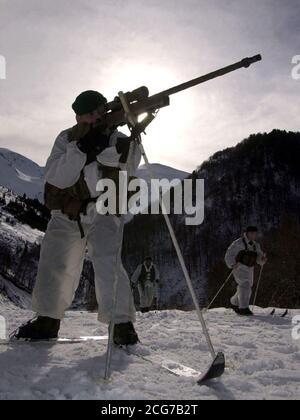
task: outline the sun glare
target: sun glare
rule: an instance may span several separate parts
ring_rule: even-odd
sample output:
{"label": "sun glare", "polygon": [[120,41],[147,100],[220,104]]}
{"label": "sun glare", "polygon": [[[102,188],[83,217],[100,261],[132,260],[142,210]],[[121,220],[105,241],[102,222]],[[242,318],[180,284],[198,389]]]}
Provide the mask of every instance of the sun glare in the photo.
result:
{"label": "sun glare", "polygon": [[[149,149],[150,158],[155,161],[171,163],[172,153],[184,153],[183,145],[188,140],[183,138],[186,127],[190,122],[189,116],[193,115],[193,92],[187,91],[170,97],[171,106],[161,110],[153,123],[148,127],[146,140],[151,142]],[[131,64],[112,67],[107,75],[105,94],[111,98],[115,97],[119,90],[126,92],[131,91],[141,86],[147,86],[150,92],[150,96],[164,90],[181,83],[190,76],[169,68],[138,63],[134,65]],[[147,115],[141,115],[138,120],[141,121]],[[123,127],[122,131],[126,132]]]}

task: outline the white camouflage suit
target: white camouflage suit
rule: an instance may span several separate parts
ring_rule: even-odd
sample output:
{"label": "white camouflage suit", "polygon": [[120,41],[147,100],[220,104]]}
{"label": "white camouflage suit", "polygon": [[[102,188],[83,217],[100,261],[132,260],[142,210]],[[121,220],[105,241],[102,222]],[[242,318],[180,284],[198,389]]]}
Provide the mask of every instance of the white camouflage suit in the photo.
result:
{"label": "white camouflage suit", "polygon": [[[36,284],[33,293],[33,309],[38,315],[50,317],[56,319],[62,319],[66,310],[72,303],[79,282],[87,247],[94,268],[96,294],[99,307],[98,320],[104,323],[109,323],[111,319],[112,293],[117,257],[119,248],[122,244],[123,231],[119,229],[121,221],[118,217],[111,215],[101,215],[97,213],[96,203],[89,203],[86,215],[81,215],[81,222],[86,237],[82,238],[76,221],[72,221],[59,210],[52,211],[50,221],[42,244]],[[87,155],[80,151],[75,142],[68,142],[68,129],[58,136],[46,165],[45,181],[61,189],[73,186],[78,180],[81,172],[84,167],[85,179],[92,197],[97,197],[100,193],[96,191],[96,185],[103,174],[96,161],[85,167]],[[120,265],[115,322],[118,323],[135,322],[135,309],[128,276],[122,264]],[[110,136],[109,147],[97,156],[97,160],[104,165],[115,167],[120,167],[119,160],[120,156],[115,147],[117,138],[125,136],[116,131]],[[136,145],[132,143],[130,158],[126,167],[128,175],[133,175],[142,158]]]}
{"label": "white camouflage suit", "polygon": [[[159,284],[156,282],[159,281],[159,272],[156,265],[152,263],[149,267],[144,263],[139,265],[132,276],[131,281],[134,286],[137,283],[140,300],[140,308],[149,308],[152,306],[154,298],[159,299],[159,290],[158,292]],[[143,286],[139,280],[143,267],[145,268],[146,274],[149,273],[149,276],[153,267],[155,271],[155,281],[146,280]]]}
{"label": "white camouflage suit", "polygon": [[[240,263],[234,268],[233,273],[234,277],[237,284],[238,285],[236,294],[231,298],[231,304],[240,308],[241,309],[245,309],[249,307],[250,300],[251,296],[254,279],[254,267],[249,267]],[[236,265],[236,258],[240,251],[245,250],[245,244],[243,240],[244,238],[248,246],[248,250],[252,251],[256,250],[258,255],[257,259],[257,263],[261,265],[262,263],[263,254],[262,250],[260,246],[257,242],[253,241],[253,245],[249,245],[249,240],[246,233],[243,238],[240,238],[231,244],[226,253],[225,257],[225,261],[228,267],[231,269]]]}

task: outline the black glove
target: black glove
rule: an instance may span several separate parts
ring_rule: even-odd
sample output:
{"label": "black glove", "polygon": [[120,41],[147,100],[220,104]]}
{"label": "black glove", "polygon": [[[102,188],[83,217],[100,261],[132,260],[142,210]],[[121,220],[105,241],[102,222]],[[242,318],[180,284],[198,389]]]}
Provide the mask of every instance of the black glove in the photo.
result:
{"label": "black glove", "polygon": [[103,127],[97,126],[99,127],[94,127],[90,129],[88,133],[77,142],[78,147],[83,153],[90,154],[92,153],[96,155],[100,153],[109,146],[109,136],[103,133]]}
{"label": "black glove", "polygon": [[117,140],[116,149],[118,154],[121,154],[121,156],[119,160],[120,163],[126,163],[128,158],[130,148],[131,140],[130,138],[118,138]]}

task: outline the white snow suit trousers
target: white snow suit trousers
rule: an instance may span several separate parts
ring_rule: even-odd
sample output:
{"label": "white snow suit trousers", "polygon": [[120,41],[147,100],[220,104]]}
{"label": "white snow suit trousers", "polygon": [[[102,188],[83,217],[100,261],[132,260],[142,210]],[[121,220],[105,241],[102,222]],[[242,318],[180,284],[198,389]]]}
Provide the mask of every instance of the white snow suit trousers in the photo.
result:
{"label": "white snow suit trousers", "polygon": [[[231,298],[231,304],[237,306],[241,309],[245,309],[249,307],[250,300],[254,281],[254,267],[250,267],[240,264],[234,268],[233,273],[235,280],[237,284],[237,291],[235,295]],[[262,264],[263,253],[260,244],[256,242],[252,242],[251,244],[246,234],[242,237],[232,243],[226,252],[225,259],[227,266],[231,269],[235,266],[237,262],[236,258],[241,250],[245,250],[245,242],[247,245],[248,250],[257,251],[257,263]]]}
{"label": "white snow suit trousers", "polygon": [[237,284],[237,291],[235,295],[231,299],[231,305],[238,306],[241,310],[249,307],[252,291],[254,280],[254,268],[248,267],[244,265],[240,264],[233,272],[234,277]]}
{"label": "white snow suit trousers", "polygon": [[140,300],[140,307],[143,308],[149,308],[151,307],[153,303],[154,297],[156,297],[156,292],[154,283],[150,281],[146,281],[144,287],[142,287],[141,283],[138,284],[138,288]]}
{"label": "white snow suit trousers", "polygon": [[[96,295],[99,306],[99,322],[109,323],[111,319],[113,285],[117,263],[119,247],[122,242],[123,232],[119,230],[120,220],[114,216],[104,216],[97,214],[92,224],[81,223],[86,234],[82,240],[77,222],[71,221],[59,211],[54,211],[42,244],[36,284],[33,293],[33,310],[42,316],[46,316],[56,319],[62,319],[66,310],[71,304],[80,281],[80,277],[87,248],[94,267]],[[121,262],[120,264],[115,323],[125,323],[129,321],[135,322],[135,309],[128,276]]]}

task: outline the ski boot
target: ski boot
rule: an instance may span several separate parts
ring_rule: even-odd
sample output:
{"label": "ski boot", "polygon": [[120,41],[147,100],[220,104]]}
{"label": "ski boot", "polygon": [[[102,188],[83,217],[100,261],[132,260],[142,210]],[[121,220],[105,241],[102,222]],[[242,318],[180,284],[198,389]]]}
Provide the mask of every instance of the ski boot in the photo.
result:
{"label": "ski boot", "polygon": [[13,333],[12,333],[10,337],[12,340],[33,341],[53,340],[58,338],[58,334],[60,327],[60,320],[58,320],[47,317],[38,316],[38,317],[34,319],[29,321],[20,327]]}
{"label": "ski boot", "polygon": [[146,308],[141,308],[141,313],[149,313],[150,312],[150,308],[148,307],[144,307]]}
{"label": "ski boot", "polygon": [[114,328],[114,341],[115,345],[119,346],[134,345],[138,343],[139,339],[137,334],[132,323],[133,322],[130,322],[126,323],[116,324]]}
{"label": "ski boot", "polygon": [[238,314],[239,312],[239,307],[235,305],[234,306],[231,302],[230,305],[230,307],[234,312]]}
{"label": "ski boot", "polygon": [[237,315],[244,316],[252,316],[254,315],[252,311],[248,308],[244,308],[246,309],[239,309],[237,313],[239,314]]}

